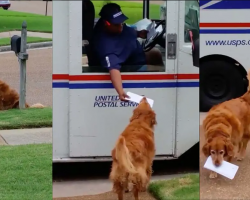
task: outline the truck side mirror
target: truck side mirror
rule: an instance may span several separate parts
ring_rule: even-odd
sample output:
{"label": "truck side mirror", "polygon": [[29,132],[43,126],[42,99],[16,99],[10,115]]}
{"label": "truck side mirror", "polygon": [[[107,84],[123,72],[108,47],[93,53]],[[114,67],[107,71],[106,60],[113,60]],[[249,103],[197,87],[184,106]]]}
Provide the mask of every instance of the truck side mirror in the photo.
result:
{"label": "truck side mirror", "polygon": [[11,37],[11,50],[15,52],[16,54],[20,53],[21,41],[21,37],[16,35],[15,35]]}
{"label": "truck side mirror", "polygon": [[193,36],[193,41],[197,41],[195,40],[199,39],[199,30],[195,29],[191,29]]}
{"label": "truck side mirror", "polygon": [[199,67],[199,38],[198,31],[195,29],[191,29],[193,30],[188,30],[189,35],[191,43],[192,43],[192,54],[193,62],[193,66]]}
{"label": "truck side mirror", "polygon": [[199,67],[199,38],[195,40],[194,43],[194,48],[192,50],[193,64],[194,66]]}

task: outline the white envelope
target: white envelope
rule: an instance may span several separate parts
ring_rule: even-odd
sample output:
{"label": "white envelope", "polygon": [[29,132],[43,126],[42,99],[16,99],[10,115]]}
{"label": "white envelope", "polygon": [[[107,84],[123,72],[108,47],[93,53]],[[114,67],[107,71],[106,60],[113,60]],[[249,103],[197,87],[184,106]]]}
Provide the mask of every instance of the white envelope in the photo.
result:
{"label": "white envelope", "polygon": [[150,23],[151,25],[152,21],[149,19],[145,18],[141,20],[140,20],[134,24],[132,25],[135,26],[136,26],[136,30],[138,31],[142,30],[146,30]]}
{"label": "white envelope", "polygon": [[152,22],[147,28],[148,32],[147,35],[147,39],[149,39],[154,36],[156,35],[155,24],[155,22]]}
{"label": "white envelope", "polygon": [[[129,92],[127,92],[127,95],[131,98],[126,98],[127,100],[132,101],[138,103],[140,103],[141,99],[142,101],[143,96],[139,95]],[[149,103],[152,109],[154,101],[154,100],[147,98],[148,103]]]}
{"label": "white envelope", "polygon": [[204,168],[208,169],[224,176],[230,179],[233,179],[234,178],[236,173],[237,173],[239,166],[233,164],[226,161],[223,161],[221,165],[218,167],[217,167],[213,164],[211,156],[210,155],[205,163]]}

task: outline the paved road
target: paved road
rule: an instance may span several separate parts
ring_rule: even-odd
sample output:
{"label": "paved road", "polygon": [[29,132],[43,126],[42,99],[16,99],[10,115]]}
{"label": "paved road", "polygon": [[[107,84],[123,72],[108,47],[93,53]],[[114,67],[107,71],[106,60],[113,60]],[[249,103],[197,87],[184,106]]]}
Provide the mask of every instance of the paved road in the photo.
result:
{"label": "paved road", "polygon": [[[250,147],[248,146],[245,160],[241,161],[242,162],[237,161],[233,161],[233,163],[239,166],[239,169],[234,179],[232,180],[226,178],[220,175],[219,175],[217,179],[210,179],[209,176],[209,171],[203,168],[205,162],[205,158],[201,151],[201,149],[204,143],[204,132],[201,127],[200,130],[200,184],[200,198],[203,199],[209,200],[220,199],[250,199]],[[204,118],[205,116],[206,115],[202,114],[201,118]]]}
{"label": "paved road", "polygon": [[[52,106],[52,48],[44,49],[28,50],[29,55],[29,59],[27,62],[27,90],[26,95],[27,103],[31,104],[36,103],[41,103],[47,106]],[[19,92],[19,64],[16,57],[13,52],[9,52],[5,53],[0,53],[0,79],[8,83],[11,87],[15,89]]]}
{"label": "paved road", "polygon": [[[39,14],[45,15],[46,5],[46,1],[11,1],[11,7],[8,9],[10,10],[22,12],[25,12]],[[48,7],[47,14],[48,16],[52,16],[52,2],[48,2]]]}

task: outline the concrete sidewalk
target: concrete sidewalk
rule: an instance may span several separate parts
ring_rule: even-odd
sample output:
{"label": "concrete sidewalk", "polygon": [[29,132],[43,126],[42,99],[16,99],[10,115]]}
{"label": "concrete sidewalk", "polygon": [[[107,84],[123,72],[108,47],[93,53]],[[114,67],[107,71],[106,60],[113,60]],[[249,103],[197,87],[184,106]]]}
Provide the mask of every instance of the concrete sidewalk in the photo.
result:
{"label": "concrete sidewalk", "polygon": [[[48,38],[52,39],[52,33],[35,32],[28,31],[27,32],[27,36],[30,37],[37,37],[44,38]],[[13,35],[17,35],[21,36],[21,31],[9,31],[7,32],[0,32],[0,38],[4,38],[9,37],[9,38],[13,36]]]}
{"label": "concrete sidewalk", "polygon": [[[33,49],[38,48],[51,47],[53,43],[52,41],[48,41],[48,42],[29,43],[27,45],[27,49]],[[43,38],[52,39],[52,33],[48,33],[36,32],[27,31],[27,36],[30,37],[36,37]],[[0,39],[3,38],[10,38],[14,35],[21,35],[21,31],[11,31],[7,32],[0,32]],[[11,50],[11,46],[9,45],[5,46],[0,46],[0,52],[12,51]]]}
{"label": "concrete sidewalk", "polygon": [[48,143],[52,143],[52,128],[39,128],[37,129],[21,129],[5,130],[1,130],[0,133],[0,145],[20,145],[33,144]]}

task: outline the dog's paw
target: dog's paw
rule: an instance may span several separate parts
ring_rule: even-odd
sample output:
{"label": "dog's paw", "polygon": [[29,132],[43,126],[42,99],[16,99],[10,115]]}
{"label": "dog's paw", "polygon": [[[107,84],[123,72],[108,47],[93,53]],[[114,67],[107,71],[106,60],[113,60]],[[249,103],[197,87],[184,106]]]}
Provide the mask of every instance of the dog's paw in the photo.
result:
{"label": "dog's paw", "polygon": [[130,192],[128,188],[126,190],[125,188],[125,193],[129,193]]}
{"label": "dog's paw", "polygon": [[242,157],[237,157],[237,161],[241,161],[245,158]]}
{"label": "dog's paw", "polygon": [[244,155],[243,155],[240,153],[239,152],[236,156],[236,160],[238,161],[242,161],[244,159]]}
{"label": "dog's paw", "polygon": [[213,172],[211,172],[209,176],[209,178],[214,179],[212,178],[217,178],[217,173]]}

